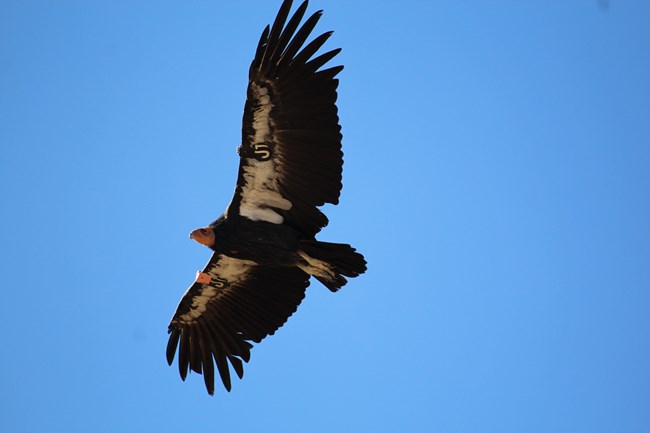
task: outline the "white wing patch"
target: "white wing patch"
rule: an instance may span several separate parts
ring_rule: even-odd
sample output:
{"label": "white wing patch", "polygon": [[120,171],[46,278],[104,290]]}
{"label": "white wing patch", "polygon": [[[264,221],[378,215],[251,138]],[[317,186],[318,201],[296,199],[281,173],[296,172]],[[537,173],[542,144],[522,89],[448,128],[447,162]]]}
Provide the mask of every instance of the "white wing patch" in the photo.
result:
{"label": "white wing patch", "polygon": [[[281,225],[285,219],[273,209],[290,210],[293,204],[281,195],[278,190],[276,166],[272,158],[264,160],[258,160],[254,158],[247,158],[244,170],[244,177],[245,183],[242,189],[242,197],[239,210],[241,215],[255,221],[265,221]],[[253,113],[253,124],[254,134],[251,138],[251,145],[254,149],[261,148],[269,148],[264,144],[271,140],[271,133],[272,119],[270,115],[273,105],[267,88],[255,84],[251,84],[255,95],[260,105]]]}
{"label": "white wing patch", "polygon": [[[191,309],[186,313],[180,316],[178,320],[185,323],[190,323],[200,316],[206,311],[208,302],[219,294],[218,293],[228,286],[244,280],[250,268],[257,263],[251,261],[232,258],[222,254],[215,262],[207,266],[204,273],[210,276],[211,280],[210,284],[201,284],[200,294],[196,296],[192,299]],[[194,285],[192,285],[185,295],[186,297]]]}
{"label": "white wing patch", "polygon": [[240,214],[254,221],[261,220],[281,225],[284,221],[283,217],[271,208],[286,210],[291,209],[292,203],[286,199],[278,192],[277,181],[277,174],[274,168],[274,162],[271,160],[262,162],[250,158],[244,168],[244,174],[245,184],[242,190],[242,199],[240,205]]}
{"label": "white wing patch", "polygon": [[271,123],[270,113],[273,106],[268,91],[267,87],[262,87],[252,83],[251,85],[254,93],[259,102],[260,106],[253,112],[253,123],[254,135],[252,143],[257,144],[264,143],[269,138]]}

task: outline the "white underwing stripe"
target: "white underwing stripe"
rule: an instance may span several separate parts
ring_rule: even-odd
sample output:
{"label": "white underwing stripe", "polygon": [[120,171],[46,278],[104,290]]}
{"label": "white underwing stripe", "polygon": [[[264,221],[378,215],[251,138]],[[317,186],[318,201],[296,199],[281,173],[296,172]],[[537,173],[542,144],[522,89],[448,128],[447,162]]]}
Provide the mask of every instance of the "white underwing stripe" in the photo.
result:
{"label": "white underwing stripe", "polygon": [[259,86],[253,83],[251,86],[260,106],[253,112],[253,125],[254,135],[252,138],[252,144],[260,144],[265,142],[269,138],[271,129],[271,122],[270,113],[273,106],[267,88]]}
{"label": "white underwing stripe", "polygon": [[[289,210],[293,204],[279,193],[277,179],[278,175],[273,158],[262,161],[252,158],[247,158],[244,168],[244,183],[239,211],[241,215],[255,221],[265,221],[281,225],[285,219],[274,209]],[[259,104],[253,113],[253,126],[254,134],[250,138],[252,146],[262,145],[271,140],[272,120],[270,115],[273,105],[267,88],[252,83],[251,86]]]}
{"label": "white underwing stripe", "polygon": [[[214,262],[204,270],[211,278],[224,281],[226,287],[233,284],[239,283],[245,279],[251,267],[255,265],[255,262],[237,259],[222,255]],[[215,297],[222,288],[217,288],[208,284],[201,284],[200,294],[192,299],[191,310],[178,318],[182,322],[188,323],[192,322],[206,311],[208,302]]]}

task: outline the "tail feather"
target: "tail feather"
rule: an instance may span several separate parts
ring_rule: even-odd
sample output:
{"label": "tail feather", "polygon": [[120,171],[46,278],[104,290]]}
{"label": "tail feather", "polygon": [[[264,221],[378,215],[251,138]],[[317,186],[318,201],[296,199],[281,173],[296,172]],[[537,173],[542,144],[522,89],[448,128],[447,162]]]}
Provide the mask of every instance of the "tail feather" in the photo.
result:
{"label": "tail feather", "polygon": [[367,269],[364,257],[348,244],[341,244],[317,241],[315,240],[305,240],[301,242],[302,250],[300,254],[304,261],[300,267],[308,273],[312,275],[330,290],[334,292],[338,290],[347,283],[346,276],[352,278],[364,273]]}

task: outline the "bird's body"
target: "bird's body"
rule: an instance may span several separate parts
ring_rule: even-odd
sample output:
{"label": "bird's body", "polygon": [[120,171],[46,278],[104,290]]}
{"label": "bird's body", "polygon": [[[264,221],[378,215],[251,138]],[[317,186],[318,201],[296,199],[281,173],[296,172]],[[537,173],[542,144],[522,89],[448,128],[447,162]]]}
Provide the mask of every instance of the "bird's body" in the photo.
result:
{"label": "bird's body", "polygon": [[337,204],[341,189],[342,164],[341,137],[336,105],[338,80],[334,77],[342,70],[342,66],[320,69],[341,50],[335,50],[313,57],[332,33],[325,33],[304,45],[321,15],[320,10],[300,25],[307,6],[305,0],[287,22],[292,0],[284,0],[272,27],[267,27],[263,33],[250,68],[246,103],[244,109],[239,173],[233,199],[223,214],[208,226],[193,231],[189,237],[215,251],[212,257],[182,298],[169,326],[168,361],[171,365],[177,350],[180,375],[184,380],[189,369],[203,375],[208,393],[214,393],[215,364],[226,389],[231,389],[230,366],[241,379],[243,375],[243,362],[249,361],[251,345],[274,333],[299,306],[312,275],[334,292],[347,283],[346,277],[356,277],[367,269],[362,255],[349,245],[318,241],[315,236],[329,222],[318,207],[326,203]]}
{"label": "bird's body", "polygon": [[298,232],[286,224],[275,224],[264,221],[254,222],[246,218],[237,217],[219,220],[212,224],[216,240],[215,245],[211,247],[215,252],[225,254],[232,257],[245,260],[252,260],[261,265],[272,266],[293,266],[290,262],[294,259],[299,248]]}

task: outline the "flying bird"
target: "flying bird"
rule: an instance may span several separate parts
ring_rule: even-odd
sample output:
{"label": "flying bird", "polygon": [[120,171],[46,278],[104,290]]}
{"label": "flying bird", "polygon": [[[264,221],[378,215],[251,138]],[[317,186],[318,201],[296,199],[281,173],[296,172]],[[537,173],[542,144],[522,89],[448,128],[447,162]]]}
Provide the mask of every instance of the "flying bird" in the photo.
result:
{"label": "flying bird", "polygon": [[348,244],[317,241],[315,235],[328,223],[328,219],[318,208],[326,203],[338,204],[342,183],[343,154],[341,150],[341,135],[336,103],[338,81],[335,77],[344,66],[322,68],[341,51],[337,49],[316,55],[333,32],[326,32],[305,43],[323,13],[318,11],[302,22],[309,2],[304,1],[289,19],[292,0],[284,0],[272,26],[264,28],[249,70],[249,80],[243,116],[242,141],[237,150],[240,157],[238,176],[233,198],[223,214],[210,224],[191,232],[189,237],[213,250],[212,256],[181,299],[168,329],[167,361],[171,365],[178,349],[178,365],[181,378],[185,380],[189,370],[202,374],[209,395],[214,393],[215,366],[226,389],[231,391],[231,367],[239,378],[243,378],[243,362],[249,362],[252,345],[275,333],[298,308],[312,275],[333,293],[347,283],[346,277],[356,277],[366,271],[365,258]]}

